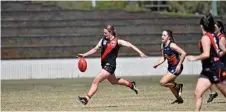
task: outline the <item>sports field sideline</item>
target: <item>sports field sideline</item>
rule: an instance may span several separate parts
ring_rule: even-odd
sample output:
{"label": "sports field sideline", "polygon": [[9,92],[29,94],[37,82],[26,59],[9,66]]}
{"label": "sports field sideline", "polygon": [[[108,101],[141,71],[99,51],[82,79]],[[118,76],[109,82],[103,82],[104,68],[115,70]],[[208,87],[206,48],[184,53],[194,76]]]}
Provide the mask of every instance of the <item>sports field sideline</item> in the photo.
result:
{"label": "sports field sideline", "polygon": [[[112,85],[106,80],[102,82],[97,92],[87,105],[85,106],[76,101],[78,95],[84,96],[89,89],[92,79],[93,78],[86,78],[64,79],[42,79],[20,80],[1,80],[1,110],[4,111],[105,111],[109,110],[114,111],[193,111],[195,107],[194,95],[193,93],[196,83],[198,76],[192,76],[180,75],[176,81],[178,82],[182,82],[184,85],[182,97],[184,98],[184,104],[171,104],[175,99],[173,95],[169,89],[160,86],[159,83],[161,76],[153,76],[131,77],[123,77],[123,78],[136,81],[139,94],[137,95],[132,91],[128,88],[119,86]],[[226,102],[225,98],[221,94],[212,102],[207,105],[206,101],[208,97],[209,90],[204,96],[204,100],[203,111],[226,111]]]}

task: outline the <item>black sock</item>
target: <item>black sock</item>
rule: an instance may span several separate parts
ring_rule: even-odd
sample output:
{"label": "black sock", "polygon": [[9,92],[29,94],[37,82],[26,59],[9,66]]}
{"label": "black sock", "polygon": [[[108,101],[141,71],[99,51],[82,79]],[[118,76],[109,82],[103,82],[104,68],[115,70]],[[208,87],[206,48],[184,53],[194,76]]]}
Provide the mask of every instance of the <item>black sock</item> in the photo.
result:
{"label": "black sock", "polygon": [[175,82],[173,88],[177,88],[178,86],[177,82],[176,84]]}

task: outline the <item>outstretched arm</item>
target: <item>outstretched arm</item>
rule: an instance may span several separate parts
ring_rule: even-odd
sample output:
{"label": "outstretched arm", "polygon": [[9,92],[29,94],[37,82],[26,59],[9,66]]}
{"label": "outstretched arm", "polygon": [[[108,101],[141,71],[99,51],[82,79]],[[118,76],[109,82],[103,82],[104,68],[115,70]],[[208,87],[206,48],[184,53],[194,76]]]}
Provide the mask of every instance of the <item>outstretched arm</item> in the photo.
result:
{"label": "outstretched arm", "polygon": [[97,52],[100,47],[101,49],[101,46],[102,38],[97,45],[93,48],[87,52],[83,54],[78,54],[78,57],[86,57],[93,54]]}
{"label": "outstretched arm", "polygon": [[211,42],[209,38],[210,37],[204,36],[203,36],[201,40],[202,47],[203,51],[203,53],[197,56],[187,56],[187,60],[190,61],[194,61],[203,60],[209,58],[210,54],[210,50]]}
{"label": "outstretched arm", "polygon": [[160,65],[166,60],[163,53],[163,49],[162,52],[162,57],[154,64],[153,68],[156,68]]}
{"label": "outstretched arm", "polygon": [[122,46],[129,47],[127,48],[131,48],[140,54],[141,57],[147,57],[142,51],[135,46],[129,42],[124,40],[118,40],[118,44]]}

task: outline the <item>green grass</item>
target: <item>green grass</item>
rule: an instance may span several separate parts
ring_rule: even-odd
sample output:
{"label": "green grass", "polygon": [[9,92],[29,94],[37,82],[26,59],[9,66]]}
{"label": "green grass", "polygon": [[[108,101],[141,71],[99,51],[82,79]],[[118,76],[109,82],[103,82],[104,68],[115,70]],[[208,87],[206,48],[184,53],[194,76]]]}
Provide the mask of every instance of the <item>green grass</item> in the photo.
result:
{"label": "green grass", "polygon": [[[169,104],[176,99],[175,98],[168,89],[160,86],[159,81],[161,77],[157,76],[145,76],[141,77],[122,77],[129,80],[134,80],[137,82],[137,86],[139,90],[139,94],[137,95],[132,91],[128,88],[125,87],[112,85],[107,81],[103,81],[94,97],[90,100],[89,104],[85,106],[76,101],[78,95],[85,95],[89,89],[92,79],[92,78],[65,79],[50,79],[16,80],[1,80],[1,107],[2,111],[64,111],[106,111],[108,110],[117,111],[179,111],[194,110],[194,97],[193,92],[196,84],[197,76],[180,76],[176,81],[184,83],[184,90],[182,96],[185,102],[182,104]],[[208,91],[204,96],[204,103],[203,110],[208,111],[221,111],[226,110],[225,104],[226,104],[225,98],[221,94],[211,103],[207,105],[206,101],[208,97]]]}

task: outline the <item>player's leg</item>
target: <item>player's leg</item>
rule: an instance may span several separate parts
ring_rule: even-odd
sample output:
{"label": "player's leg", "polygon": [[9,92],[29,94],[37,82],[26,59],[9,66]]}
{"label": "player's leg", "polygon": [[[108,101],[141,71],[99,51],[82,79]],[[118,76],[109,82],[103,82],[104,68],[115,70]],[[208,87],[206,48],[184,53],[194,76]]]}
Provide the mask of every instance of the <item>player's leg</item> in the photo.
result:
{"label": "player's leg", "polygon": [[178,75],[172,74],[171,72],[167,72],[167,74],[162,77],[160,81],[160,85],[166,87],[180,89],[182,89],[183,85],[183,84],[176,83],[175,80],[176,79]]}
{"label": "player's leg", "polygon": [[81,96],[78,97],[81,103],[83,103],[85,106],[87,104],[89,100],[96,92],[98,88],[99,83],[103,81],[105,79],[110,75],[110,73],[103,69],[102,69],[100,73],[95,77],[89,90],[87,95],[84,97],[79,97]]}
{"label": "player's leg", "polygon": [[[166,83],[165,86],[171,88],[171,89],[174,94],[174,89],[178,90],[177,91],[177,94],[179,94],[179,97],[182,93],[183,84],[179,84],[175,82],[176,77],[180,75],[183,70],[183,66],[182,64],[181,69],[179,72],[176,72],[176,66],[170,66],[168,67],[168,71],[166,75],[163,79],[162,81],[165,82],[168,82],[168,86]],[[160,80],[160,85],[161,83],[161,82]],[[165,77],[165,79],[165,81],[164,80]]]}
{"label": "player's leg", "polygon": [[136,88],[136,84],[133,80],[133,82],[131,82],[122,78],[116,78],[115,73],[111,74],[113,75],[108,76],[107,80],[108,78],[108,80],[111,84],[115,84],[125,86],[130,88],[137,94],[138,94],[138,90]]}
{"label": "player's leg", "polygon": [[207,101],[207,103],[212,102],[214,98],[215,99],[218,95],[218,94],[214,89],[213,85],[209,88],[210,92],[209,97]]}
{"label": "player's leg", "polygon": [[226,76],[225,72],[226,74],[226,69],[225,64],[224,66],[221,62],[221,65],[220,63],[216,74],[213,75],[216,77],[218,76],[219,80],[217,83],[215,83],[216,86],[219,90],[224,96],[226,99],[226,82],[225,84],[226,80]]}
{"label": "player's leg", "polygon": [[218,77],[218,80],[215,82],[214,83],[216,86],[224,96],[225,98],[226,96],[226,86],[225,82],[226,78],[226,65],[225,67],[224,63],[217,63],[217,70],[215,74],[213,74],[214,79],[216,77]]}
{"label": "player's leg", "polygon": [[195,100],[196,104],[195,102],[196,108],[195,110],[198,111],[200,111],[202,106],[202,97],[204,93],[208,88],[209,90],[209,88],[211,85],[211,83],[209,79],[207,78],[200,77],[197,82],[194,94],[195,94]]}
{"label": "player's leg", "polygon": [[160,85],[166,87],[174,87],[175,85],[174,79],[175,80],[177,76],[172,74],[173,73],[167,72],[167,74],[163,76],[160,80]]}
{"label": "player's leg", "polygon": [[[183,88],[180,86],[183,84],[176,84],[173,79],[172,83],[175,83],[175,87],[169,87],[174,96],[175,96],[176,100],[171,103],[171,104],[178,103],[178,104],[183,103],[183,100],[181,96],[178,91]],[[179,85],[177,88],[176,85]]]}
{"label": "player's leg", "polygon": [[219,90],[224,96],[226,99],[226,84],[222,83],[218,83],[217,85],[216,83],[216,86]]}
{"label": "player's leg", "polygon": [[172,93],[173,93],[177,100],[176,99],[173,103],[172,101],[172,105],[174,103],[183,103],[183,100],[180,96],[177,88],[181,88],[182,89],[180,85],[182,84],[178,84],[174,82],[177,76],[169,72],[167,72],[167,74],[162,77],[160,81],[160,85],[165,87],[169,87]]}
{"label": "player's leg", "polygon": [[[216,69],[213,70],[216,70],[212,75],[212,79],[215,81],[213,82],[223,95],[226,97],[226,85],[224,84],[223,84],[222,80],[224,79],[223,74],[225,70],[224,65],[222,63],[218,63],[217,66],[217,71]],[[213,97],[214,99],[214,96]]]}

